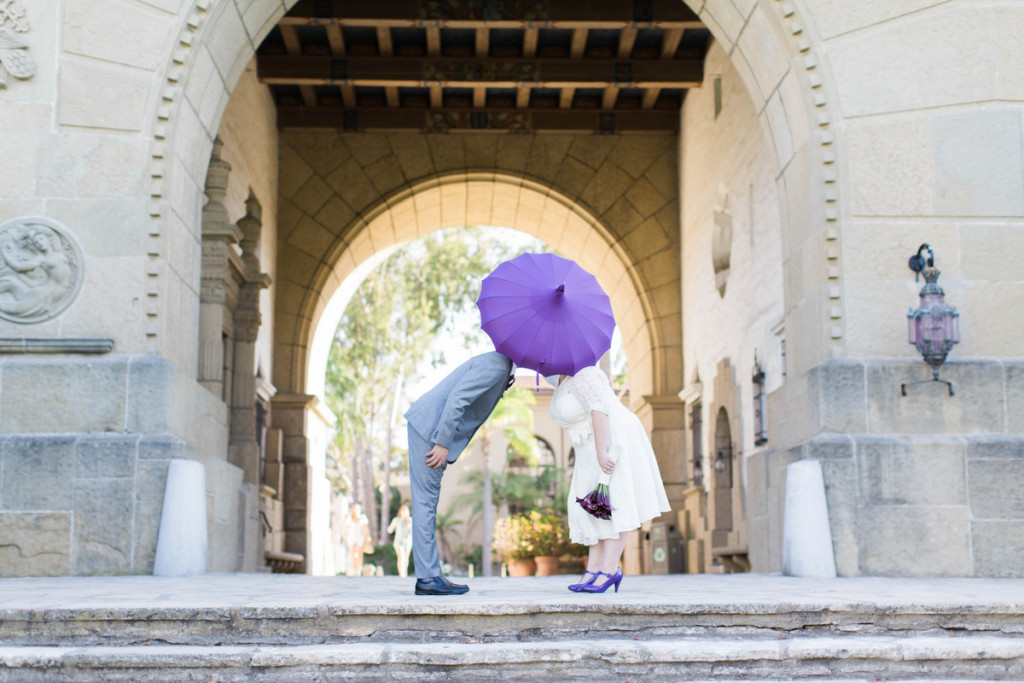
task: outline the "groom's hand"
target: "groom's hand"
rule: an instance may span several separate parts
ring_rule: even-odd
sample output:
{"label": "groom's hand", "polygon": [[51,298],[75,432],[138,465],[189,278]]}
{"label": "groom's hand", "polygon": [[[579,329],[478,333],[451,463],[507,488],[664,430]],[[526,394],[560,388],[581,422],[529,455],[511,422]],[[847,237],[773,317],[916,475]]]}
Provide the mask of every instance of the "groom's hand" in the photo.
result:
{"label": "groom's hand", "polygon": [[428,467],[436,469],[441,467],[446,463],[449,449],[439,445],[435,444],[431,450],[426,455],[426,463]]}

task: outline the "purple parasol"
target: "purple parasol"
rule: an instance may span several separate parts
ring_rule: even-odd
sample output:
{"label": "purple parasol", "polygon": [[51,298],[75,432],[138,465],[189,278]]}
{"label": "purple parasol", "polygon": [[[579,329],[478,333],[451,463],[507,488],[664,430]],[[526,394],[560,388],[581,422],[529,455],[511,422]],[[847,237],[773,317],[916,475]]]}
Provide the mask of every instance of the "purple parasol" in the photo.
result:
{"label": "purple parasol", "polygon": [[525,253],[500,265],[484,279],[477,303],[481,313],[482,328],[494,342],[496,350],[511,358],[518,366],[535,370],[545,375],[565,374],[572,375],[581,369],[595,364],[609,348],[615,324],[609,299],[594,276],[570,260],[549,253]]}

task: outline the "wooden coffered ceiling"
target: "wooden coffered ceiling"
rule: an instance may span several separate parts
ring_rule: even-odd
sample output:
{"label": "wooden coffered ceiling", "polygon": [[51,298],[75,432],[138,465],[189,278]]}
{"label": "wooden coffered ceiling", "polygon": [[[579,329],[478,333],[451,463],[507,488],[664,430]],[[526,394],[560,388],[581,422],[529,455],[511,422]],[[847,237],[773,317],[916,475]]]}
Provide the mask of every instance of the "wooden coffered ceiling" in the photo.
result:
{"label": "wooden coffered ceiling", "polygon": [[469,132],[473,131],[626,133],[679,131],[679,111],[687,90],[702,85],[704,60],[710,33],[680,0],[302,0],[272,30],[257,53],[259,79],[270,87],[277,103],[279,128],[339,129],[347,131],[401,130],[427,132]]}

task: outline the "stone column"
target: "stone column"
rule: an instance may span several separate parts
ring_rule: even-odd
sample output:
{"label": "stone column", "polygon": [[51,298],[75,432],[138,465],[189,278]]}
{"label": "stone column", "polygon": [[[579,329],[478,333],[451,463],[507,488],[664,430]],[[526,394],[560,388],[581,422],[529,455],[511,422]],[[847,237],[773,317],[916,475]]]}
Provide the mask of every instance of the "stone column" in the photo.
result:
{"label": "stone column", "polygon": [[220,157],[222,143],[219,138],[214,143],[205,189],[208,200],[202,211],[202,267],[201,274],[198,378],[201,384],[226,402],[229,398],[230,377],[225,377],[225,368],[231,365],[230,358],[226,358],[234,328],[233,313],[237,305],[243,265],[236,248],[242,234],[240,228],[228,220],[227,210],[223,203],[227,188],[231,165]]}
{"label": "stone column", "polygon": [[229,461],[243,470],[244,482],[259,485],[259,465],[260,447],[256,432],[256,404],[255,349],[261,318],[259,303],[260,291],[270,285],[270,276],[260,272],[260,266],[256,251],[262,226],[260,203],[251,192],[246,202],[247,214],[237,222],[240,233],[244,281],[239,288],[237,308],[234,313],[233,375],[230,408]]}
{"label": "stone column", "polygon": [[271,414],[273,427],[282,431],[283,441],[284,481],[283,487],[285,539],[285,552],[302,554],[305,558],[303,571],[307,573],[320,573],[325,561],[323,555],[329,541],[329,495],[325,461],[327,446],[334,417],[313,394],[278,394],[273,397]]}
{"label": "stone column", "polygon": [[[686,472],[685,431],[685,406],[677,395],[645,395],[637,413],[649,433],[667,495],[671,506],[671,511],[662,515],[658,520],[674,526],[678,524],[678,514],[685,506]],[[623,565],[629,573],[650,571],[651,567],[642,565],[644,531],[635,537],[632,533],[624,551]]]}
{"label": "stone column", "polygon": [[272,399],[271,424],[282,433],[282,457],[284,464],[284,480],[282,489],[279,493],[284,501],[284,526],[285,536],[284,551],[308,556],[309,546],[309,500],[312,487],[312,471],[308,463],[310,443],[306,434],[307,428],[309,405],[316,397],[304,394],[279,394]]}
{"label": "stone column", "polygon": [[686,406],[676,393],[671,395],[643,396],[644,403],[636,413],[648,429],[657,459],[667,495],[674,511],[683,509],[687,485],[686,421]]}

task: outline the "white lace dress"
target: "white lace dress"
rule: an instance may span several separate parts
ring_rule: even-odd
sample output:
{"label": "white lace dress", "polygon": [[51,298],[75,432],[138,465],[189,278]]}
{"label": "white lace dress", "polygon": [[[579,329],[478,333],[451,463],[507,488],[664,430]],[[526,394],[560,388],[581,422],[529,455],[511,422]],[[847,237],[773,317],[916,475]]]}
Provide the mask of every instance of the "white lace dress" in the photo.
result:
{"label": "white lace dress", "polygon": [[[599,367],[591,366],[560,382],[553,394],[550,406],[550,415],[566,432],[575,450],[575,463],[568,499],[568,517],[571,541],[590,546],[602,539],[616,538],[621,531],[629,531],[671,509],[665,491],[654,452],[641,421],[620,402],[611,387],[607,376]],[[606,414],[609,418],[610,453],[616,465],[609,483],[609,494],[613,510],[610,520],[601,520],[584,511],[575,499],[584,497],[594,489],[601,473],[597,458],[591,413],[593,409]]]}

